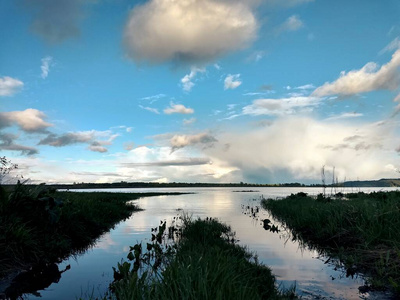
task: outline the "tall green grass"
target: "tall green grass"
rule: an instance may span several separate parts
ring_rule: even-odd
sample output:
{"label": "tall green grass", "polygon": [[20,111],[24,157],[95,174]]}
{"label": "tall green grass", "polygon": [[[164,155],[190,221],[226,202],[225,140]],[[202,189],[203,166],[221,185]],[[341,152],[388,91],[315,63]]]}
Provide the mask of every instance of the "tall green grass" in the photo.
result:
{"label": "tall green grass", "polygon": [[292,231],[293,236],[309,245],[317,247],[329,255],[340,259],[348,269],[347,274],[350,275],[357,271],[366,273],[372,286],[379,288],[389,284],[400,292],[400,191],[391,192],[377,192],[369,194],[361,193],[348,194],[345,198],[329,198],[319,195],[316,199],[308,196],[303,193],[292,195],[282,200],[262,199],[262,206],[270,211],[272,215]]}
{"label": "tall green grass", "polygon": [[[115,281],[111,286],[112,293],[108,295],[110,299],[284,299],[295,298],[292,291],[284,293],[279,292],[275,285],[275,279],[268,267],[258,263],[254,255],[235,243],[234,235],[228,226],[213,219],[209,219],[192,221],[185,219],[178,243],[175,247],[164,246],[164,251],[157,256],[150,256],[154,259],[143,268],[135,268],[136,262],[140,261],[139,244],[132,248],[132,255],[127,256],[133,258],[133,263],[125,262],[119,265]],[[142,257],[149,257],[147,252]],[[153,245],[158,243],[153,241]]]}

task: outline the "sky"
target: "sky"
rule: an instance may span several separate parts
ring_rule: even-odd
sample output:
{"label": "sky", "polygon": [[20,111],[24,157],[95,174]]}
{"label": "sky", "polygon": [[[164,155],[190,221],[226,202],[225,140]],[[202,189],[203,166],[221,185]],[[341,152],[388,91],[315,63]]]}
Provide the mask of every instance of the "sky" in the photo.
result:
{"label": "sky", "polygon": [[366,180],[399,177],[400,156],[400,0],[336,0],[141,0],[1,0],[0,5],[0,156],[5,156],[19,167],[15,174],[31,181],[51,183],[140,181],[149,182],[176,182],[321,183],[321,170],[324,166],[328,177],[332,175],[333,167],[338,180]]}

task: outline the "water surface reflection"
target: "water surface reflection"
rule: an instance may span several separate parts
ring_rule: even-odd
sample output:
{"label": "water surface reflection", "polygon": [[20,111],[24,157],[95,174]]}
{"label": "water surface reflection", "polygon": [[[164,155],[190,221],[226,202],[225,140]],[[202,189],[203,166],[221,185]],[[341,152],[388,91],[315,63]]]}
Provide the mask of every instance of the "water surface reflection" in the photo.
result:
{"label": "water surface reflection", "polygon": [[[158,225],[161,219],[169,221],[183,210],[195,217],[215,217],[231,226],[236,233],[240,244],[247,245],[249,249],[256,252],[260,261],[271,267],[279,282],[283,286],[288,287],[295,283],[297,292],[304,297],[313,298],[320,296],[326,299],[361,299],[357,288],[364,283],[361,278],[350,279],[344,277],[342,271],[335,271],[333,267],[323,263],[325,259],[318,259],[318,253],[312,250],[302,249],[296,241],[288,240],[284,232],[274,233],[264,230],[260,221],[242,213],[242,205],[259,205],[260,196],[271,197],[281,197],[301,191],[311,194],[318,194],[322,190],[315,188],[257,188],[257,191],[247,192],[236,192],[244,190],[254,190],[254,188],[170,188],[166,189],[134,189],[108,190],[115,192],[146,192],[150,191],[185,192],[194,192],[194,194],[167,196],[145,197],[134,201],[144,210],[136,213],[100,238],[94,247],[75,259],[71,258],[61,263],[58,268],[62,269],[71,264],[71,269],[64,273],[59,283],[53,285],[41,292],[41,299],[73,299],[77,297],[91,295],[95,297],[104,294],[113,275],[112,268],[118,262],[125,258],[130,245],[151,237],[150,229]],[[272,218],[262,209],[259,214],[259,218]],[[29,295],[29,299],[35,299],[35,295]]]}

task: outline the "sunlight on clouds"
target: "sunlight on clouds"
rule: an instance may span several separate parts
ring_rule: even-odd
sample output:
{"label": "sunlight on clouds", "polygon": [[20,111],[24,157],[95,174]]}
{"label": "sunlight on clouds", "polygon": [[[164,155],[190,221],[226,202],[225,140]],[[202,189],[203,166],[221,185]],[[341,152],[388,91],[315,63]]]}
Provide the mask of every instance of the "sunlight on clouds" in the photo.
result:
{"label": "sunlight on clouds", "polygon": [[[258,178],[258,182],[267,182],[269,174],[276,174],[280,172],[286,172],[286,178],[319,180],[322,165],[335,166],[339,177],[372,179],[395,176],[393,172],[387,170],[386,165],[398,162],[398,156],[395,151],[396,145],[395,123],[365,123],[361,125],[348,125],[341,122],[330,122],[318,121],[308,118],[292,117],[280,118],[268,126],[264,127],[233,132],[227,132],[218,136],[218,144],[213,147],[204,149],[204,153],[212,157],[225,161],[228,166],[238,168],[247,181],[246,174],[256,174],[263,170]],[[356,135],[359,138],[351,138]]]}
{"label": "sunlight on clouds", "polygon": [[23,111],[0,112],[0,128],[9,126],[16,125],[22,130],[29,133],[38,132],[46,132],[49,127],[54,125],[45,121],[46,117],[45,113],[36,109],[29,108]]}
{"label": "sunlight on clouds", "polygon": [[119,165],[118,172],[121,176],[128,177],[130,181],[145,181],[170,182],[174,181],[181,182],[213,182],[226,177],[227,180],[231,179],[231,173],[237,170],[237,168],[228,166],[224,163],[217,159],[195,157],[200,154],[197,150],[181,149],[175,152],[171,152],[171,147],[139,147],[134,149],[124,156],[119,158]]}
{"label": "sunlight on clouds", "polygon": [[180,1],[166,0],[151,0],[132,9],[126,25],[124,35],[124,43],[129,57],[138,61],[147,61],[153,63],[161,63],[167,61],[173,61],[181,63],[202,63],[210,61],[228,52],[244,48],[256,38],[257,22],[252,12],[249,3],[237,1],[197,0],[184,0]]}
{"label": "sunlight on clouds", "polygon": [[379,68],[377,64],[373,62],[367,63],[364,67],[359,70],[354,70],[347,72],[343,71],[338,79],[332,83],[327,82],[323,85],[317,88],[311,95],[319,97],[338,94],[348,96],[360,93],[369,92],[375,90],[394,90],[398,88],[400,83],[400,75],[399,71],[400,63],[400,50],[397,50],[393,55],[391,61]]}

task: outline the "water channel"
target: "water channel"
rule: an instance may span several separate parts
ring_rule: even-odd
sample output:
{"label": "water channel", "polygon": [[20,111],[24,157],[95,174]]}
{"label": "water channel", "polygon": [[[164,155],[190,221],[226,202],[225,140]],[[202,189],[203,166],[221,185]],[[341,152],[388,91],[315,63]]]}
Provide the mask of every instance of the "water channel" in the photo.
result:
{"label": "water channel", "polygon": [[[299,246],[298,242],[288,239],[288,234],[283,231],[276,233],[264,230],[259,221],[244,213],[242,207],[259,205],[260,197],[275,198],[283,197],[300,191],[315,195],[321,192],[321,188],[169,188],[167,189],[111,189],[101,191],[120,192],[189,192],[194,194],[167,196],[146,197],[134,201],[144,210],[133,214],[130,218],[116,225],[114,229],[100,237],[94,246],[81,255],[67,259],[59,264],[59,269],[64,270],[70,264],[70,269],[63,273],[58,283],[54,283],[44,290],[38,291],[36,295],[28,294],[23,296],[28,299],[73,299],[103,296],[113,278],[113,272],[112,267],[126,257],[130,245],[150,238],[151,234],[150,229],[160,224],[160,219],[170,221],[183,211],[193,215],[193,217],[214,217],[230,225],[235,232],[240,244],[245,245],[252,251],[256,252],[260,261],[269,266],[281,286],[288,287],[295,284],[297,293],[305,299],[358,299],[362,298],[381,299],[382,296],[359,294],[358,287],[364,285],[362,277],[347,278],[342,270],[335,270],[334,266],[324,263],[328,258],[320,257],[316,251],[305,249]],[[266,211],[260,210],[259,219],[270,218]],[[366,192],[383,189],[363,188],[361,190]],[[360,189],[348,189],[344,192],[356,192]],[[279,226],[279,222],[273,222]],[[94,190],[83,190],[86,192]]]}

